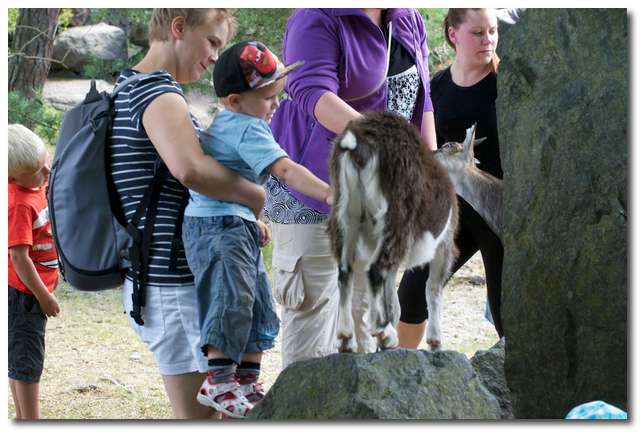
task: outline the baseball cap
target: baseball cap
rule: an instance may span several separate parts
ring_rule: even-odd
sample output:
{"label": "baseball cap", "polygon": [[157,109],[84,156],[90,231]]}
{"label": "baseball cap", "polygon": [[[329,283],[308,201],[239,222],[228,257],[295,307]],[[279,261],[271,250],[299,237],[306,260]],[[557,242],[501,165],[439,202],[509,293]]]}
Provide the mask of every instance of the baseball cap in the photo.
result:
{"label": "baseball cap", "polygon": [[250,90],[266,86],[284,77],[290,72],[305,62],[299,61],[285,67],[273,53],[262,43],[258,41],[243,41],[235,44],[221,54],[214,68],[213,78],[215,91],[218,97],[224,97],[234,93],[238,94]]}

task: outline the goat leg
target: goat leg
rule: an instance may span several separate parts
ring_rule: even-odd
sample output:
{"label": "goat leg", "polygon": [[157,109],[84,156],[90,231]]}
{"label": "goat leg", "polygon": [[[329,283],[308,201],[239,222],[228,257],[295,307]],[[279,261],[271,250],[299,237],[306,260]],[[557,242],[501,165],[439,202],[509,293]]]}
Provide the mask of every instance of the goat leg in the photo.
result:
{"label": "goat leg", "polygon": [[381,270],[378,265],[372,265],[369,270],[368,273],[372,296],[373,315],[371,321],[375,327],[371,335],[377,338],[378,347],[381,349],[388,349],[398,347],[398,339],[395,325],[399,319],[400,312],[399,303],[395,290],[395,271]]}
{"label": "goat leg", "polygon": [[338,327],[337,336],[340,341],[339,352],[353,352],[357,351],[357,344],[354,335],[354,324],[352,314],[352,301],[353,287],[351,283],[352,275],[352,270],[350,265],[348,269],[339,268],[339,282],[340,300],[338,316]]}
{"label": "goat leg", "polygon": [[447,253],[447,249],[444,243],[438,246],[434,258],[429,264],[429,276],[426,285],[426,295],[428,310],[427,343],[432,350],[437,350],[441,348],[442,344],[441,318],[442,316],[442,294],[445,281],[449,271],[451,258]]}
{"label": "goat leg", "polygon": [[384,320],[384,326],[377,331],[378,346],[382,349],[387,349],[396,348],[399,344],[396,328],[400,315],[400,306],[395,287],[396,271],[392,271],[387,274],[384,281],[382,296],[382,309],[385,315]]}
{"label": "goat leg", "polygon": [[340,225],[340,230],[343,236],[343,241],[340,246],[341,256],[339,267],[339,273],[338,280],[340,299],[338,318],[338,323],[337,336],[340,341],[339,352],[355,352],[357,349],[357,343],[354,336],[354,323],[352,313],[352,301],[353,289],[351,281],[353,274],[353,264],[355,260],[355,249],[357,240],[358,228],[348,223],[344,223]]}

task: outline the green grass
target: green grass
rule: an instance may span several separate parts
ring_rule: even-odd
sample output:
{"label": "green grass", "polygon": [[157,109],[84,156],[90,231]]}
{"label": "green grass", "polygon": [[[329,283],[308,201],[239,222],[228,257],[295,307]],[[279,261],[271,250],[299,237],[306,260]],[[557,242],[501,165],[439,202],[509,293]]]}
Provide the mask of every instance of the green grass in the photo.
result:
{"label": "green grass", "polygon": [[[41,382],[41,409],[43,418],[72,419],[115,419],[170,418],[172,414],[161,380],[151,354],[129,326],[120,300],[121,290],[113,290],[96,293],[86,293],[73,290],[65,283],[61,283],[56,292],[61,308],[61,314],[55,318],[50,318],[47,325],[45,366]],[[9,417],[13,417],[15,412],[12,399],[10,400]]]}

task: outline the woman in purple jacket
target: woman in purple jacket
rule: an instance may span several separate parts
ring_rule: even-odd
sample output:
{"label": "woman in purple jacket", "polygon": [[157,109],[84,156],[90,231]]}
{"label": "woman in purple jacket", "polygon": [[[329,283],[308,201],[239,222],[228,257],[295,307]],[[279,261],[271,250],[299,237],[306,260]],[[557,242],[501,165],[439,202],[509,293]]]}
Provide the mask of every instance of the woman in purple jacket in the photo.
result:
{"label": "woman in purple jacket", "polygon": [[[436,150],[436,138],[429,86],[427,38],[423,19],[415,9],[299,9],[289,19],[285,35],[283,55],[285,64],[304,59],[305,64],[290,74],[285,89],[288,96],[277,111],[271,123],[274,136],[294,161],[305,166],[321,179],[329,181],[328,166],[332,139],[344,129],[350,120],[358,118],[363,112],[384,110],[397,112],[418,127],[426,148]],[[272,176],[267,187],[266,214],[271,221],[274,241],[273,266],[275,298],[281,306],[283,368],[294,361],[327,355],[337,351],[336,329],[338,305],[337,266],[332,256],[325,224],[330,207],[284,185]],[[375,347],[363,315],[368,297],[363,269],[355,268],[354,318],[359,352],[372,351]],[[360,306],[356,304],[358,299],[364,300]]]}

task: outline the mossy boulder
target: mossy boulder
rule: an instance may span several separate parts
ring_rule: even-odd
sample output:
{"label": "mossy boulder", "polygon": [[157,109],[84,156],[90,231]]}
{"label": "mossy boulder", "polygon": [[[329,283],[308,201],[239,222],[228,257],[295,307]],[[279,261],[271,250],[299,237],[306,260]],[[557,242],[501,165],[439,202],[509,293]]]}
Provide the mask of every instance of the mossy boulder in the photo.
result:
{"label": "mossy boulder", "polygon": [[625,9],[528,9],[501,42],[497,110],[505,188],[504,202],[505,242],[502,309],[506,339],[505,375],[513,398],[514,413],[517,418],[563,418],[572,407],[591,400],[602,400],[627,410],[628,227],[627,223],[629,147],[628,135],[628,17]]}
{"label": "mossy boulder", "polygon": [[496,397],[499,402],[501,409],[501,419],[512,419],[514,418],[510,391],[507,384],[504,372],[505,346],[504,338],[487,350],[481,350],[475,353],[471,359],[471,363],[482,384]]}
{"label": "mossy boulder", "polygon": [[499,402],[481,383],[465,354],[449,351],[434,352],[419,350],[395,349],[372,354],[336,354],[321,358],[297,362],[283,370],[264,399],[250,414],[251,419],[293,420],[412,419],[499,419],[501,415]]}

